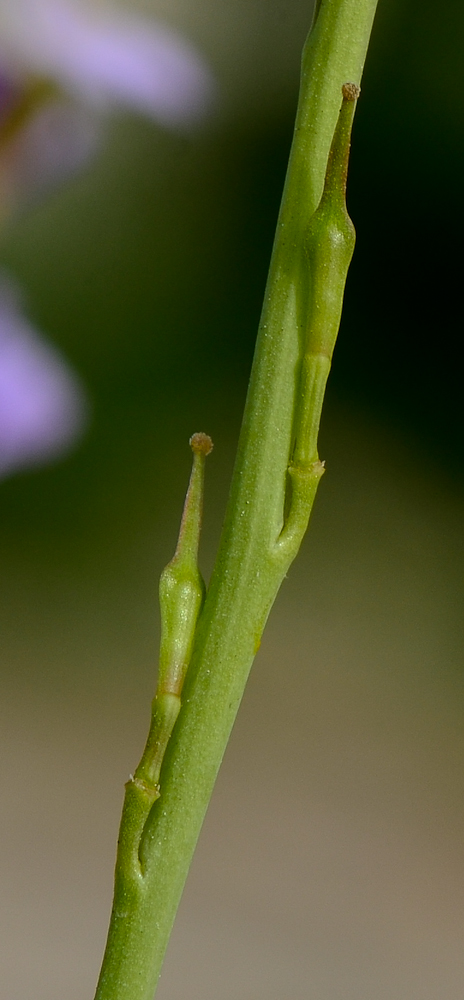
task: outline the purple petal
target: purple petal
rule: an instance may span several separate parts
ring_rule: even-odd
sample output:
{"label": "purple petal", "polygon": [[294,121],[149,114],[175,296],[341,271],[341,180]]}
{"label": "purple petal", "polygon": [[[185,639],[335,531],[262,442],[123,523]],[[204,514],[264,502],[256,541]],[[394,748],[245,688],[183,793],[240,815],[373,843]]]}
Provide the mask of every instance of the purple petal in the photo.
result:
{"label": "purple petal", "polygon": [[18,98],[18,87],[14,79],[0,67],[0,127],[4,120],[9,114],[11,110]]}
{"label": "purple petal", "polygon": [[43,463],[66,452],[76,441],[82,432],[86,421],[86,408],[83,391],[78,379],[55,349],[33,329],[19,312],[10,286],[3,283],[0,292],[0,476]]}
{"label": "purple petal", "polygon": [[11,66],[54,78],[67,90],[95,104],[126,104],[168,124],[181,125],[195,119],[207,110],[213,91],[212,77],[194,48],[173,31],[150,19],[127,13],[112,5],[93,6],[78,0],[8,0],[2,19],[2,38],[0,49]]}
{"label": "purple petal", "polygon": [[101,132],[97,118],[90,110],[78,104],[56,99],[40,108],[11,140],[2,152],[0,167],[2,182],[2,198],[11,208],[19,197],[22,202],[67,179],[86,164],[98,148]]}

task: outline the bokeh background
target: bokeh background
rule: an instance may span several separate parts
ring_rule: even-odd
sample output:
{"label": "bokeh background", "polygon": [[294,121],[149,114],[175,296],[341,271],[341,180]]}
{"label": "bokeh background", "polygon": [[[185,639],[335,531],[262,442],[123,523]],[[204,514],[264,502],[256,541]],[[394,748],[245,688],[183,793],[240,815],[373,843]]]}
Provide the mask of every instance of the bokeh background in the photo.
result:
{"label": "bokeh background", "polygon": [[[354,130],[349,199],[358,237],[323,423],[321,454],[327,464],[308,538],[274,608],[220,775],[176,924],[159,991],[160,1000],[461,1000],[464,986],[463,733],[463,521],[462,264],[464,132],[462,41],[464,10],[458,0],[381,0]],[[87,387],[93,413],[87,433],[71,455],[40,470],[18,474],[0,484],[2,753],[0,996],[4,1000],[81,1000],[92,997],[107,930],[116,837],[124,782],[142,750],[155,680],[158,634],[158,573],[172,555],[189,467],[188,436],[199,429],[212,434],[216,448],[208,464],[202,565],[210,573],[225,503],[294,117],[300,53],[310,18],[307,0],[148,0],[139,8],[162,17],[197,43],[217,75],[221,92],[215,118],[185,137],[126,114],[110,119],[100,156],[72,180],[15,215],[3,235],[0,260],[27,291],[29,315],[71,361]]]}

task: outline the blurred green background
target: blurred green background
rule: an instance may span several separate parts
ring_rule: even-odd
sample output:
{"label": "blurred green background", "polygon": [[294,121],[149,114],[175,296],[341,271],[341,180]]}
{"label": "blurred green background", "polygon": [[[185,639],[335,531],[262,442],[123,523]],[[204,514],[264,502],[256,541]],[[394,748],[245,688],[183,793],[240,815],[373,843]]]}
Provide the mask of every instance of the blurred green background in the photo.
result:
{"label": "blurred green background", "polygon": [[[348,203],[359,234],[323,424],[321,455],[328,462],[308,539],[273,611],[219,780],[176,925],[158,1000],[394,1000],[462,1000],[464,967],[462,596],[463,513],[462,270],[464,127],[462,43],[464,8],[449,0],[438,10],[431,0],[381,0],[354,130]],[[187,437],[199,429],[212,435],[216,447],[208,466],[202,568],[209,574],[224,508],[292,129],[301,49],[310,19],[309,5],[301,0],[148,0],[144,5],[187,33],[208,57],[221,86],[217,118],[187,139],[131,117],[111,121],[98,163],[11,222],[2,245],[2,262],[27,290],[29,314],[75,365],[88,388],[93,418],[80,447],[59,463],[0,484],[2,749],[0,997],[4,1000],[80,1000],[93,994],[109,916],[113,862],[123,783],[142,751],[155,677],[158,634],[158,575],[173,551],[190,461]]]}

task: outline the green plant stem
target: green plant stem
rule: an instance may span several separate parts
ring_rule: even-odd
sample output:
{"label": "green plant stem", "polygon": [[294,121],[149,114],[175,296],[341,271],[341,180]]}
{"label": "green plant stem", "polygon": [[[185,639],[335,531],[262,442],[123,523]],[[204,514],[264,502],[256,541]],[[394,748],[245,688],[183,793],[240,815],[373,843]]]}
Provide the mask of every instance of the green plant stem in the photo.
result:
{"label": "green plant stem", "polygon": [[[295,415],[301,360],[305,352],[303,323],[305,311],[302,249],[308,225],[321,199],[329,152],[339,112],[342,86],[349,80],[359,85],[377,0],[323,0],[303,53],[301,88],[294,138],[275,242],[228,508],[214,572],[197,628],[193,654],[183,689],[182,706],[162,765],[160,798],[150,806],[146,823],[147,803],[126,802],[121,829],[111,924],[96,1000],[152,1000],[172,925],[211,793],[267,616],[283,578],[301,543],[323,467],[315,454],[310,462],[291,464],[295,437]],[[135,833],[140,837],[139,856],[142,868],[136,871],[126,858],[125,843]]]}

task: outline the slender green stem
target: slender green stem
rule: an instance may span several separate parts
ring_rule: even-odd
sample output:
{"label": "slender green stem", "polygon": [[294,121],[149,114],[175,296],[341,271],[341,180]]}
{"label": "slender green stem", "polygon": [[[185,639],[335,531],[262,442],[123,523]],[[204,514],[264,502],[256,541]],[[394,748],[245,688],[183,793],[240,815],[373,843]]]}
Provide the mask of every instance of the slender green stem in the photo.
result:
{"label": "slender green stem", "polygon": [[[197,626],[193,654],[184,685],[182,706],[162,763],[160,797],[152,803],[129,803],[129,823],[123,819],[110,930],[96,1000],[152,1000],[174,917],[216,777],[266,619],[286,570],[299,548],[323,468],[316,451],[317,426],[331,351],[320,341],[308,303],[314,296],[304,270],[311,272],[311,222],[322,195],[329,153],[339,113],[342,87],[348,80],[359,85],[377,0],[322,0],[303,54],[301,90],[293,145],[275,242],[227,514],[211,584]],[[124,829],[131,828],[137,832],[140,870],[134,872],[126,863]],[[317,414],[316,427],[300,399],[307,366],[312,372],[303,396],[314,386]]]}

